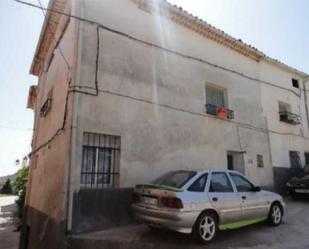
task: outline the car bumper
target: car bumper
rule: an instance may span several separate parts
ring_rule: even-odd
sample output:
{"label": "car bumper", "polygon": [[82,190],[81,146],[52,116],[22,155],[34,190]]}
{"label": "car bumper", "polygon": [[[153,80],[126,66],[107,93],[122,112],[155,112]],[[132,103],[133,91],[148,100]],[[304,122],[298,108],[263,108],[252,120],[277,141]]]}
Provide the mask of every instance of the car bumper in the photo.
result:
{"label": "car bumper", "polygon": [[184,233],[192,233],[192,228],[200,212],[190,211],[183,211],[155,209],[150,208],[142,206],[137,204],[133,204],[132,207],[136,220],[141,223],[147,225],[155,227],[168,229]]}
{"label": "car bumper", "polygon": [[307,188],[287,187],[287,192],[291,194],[300,194],[309,195],[309,189]]}

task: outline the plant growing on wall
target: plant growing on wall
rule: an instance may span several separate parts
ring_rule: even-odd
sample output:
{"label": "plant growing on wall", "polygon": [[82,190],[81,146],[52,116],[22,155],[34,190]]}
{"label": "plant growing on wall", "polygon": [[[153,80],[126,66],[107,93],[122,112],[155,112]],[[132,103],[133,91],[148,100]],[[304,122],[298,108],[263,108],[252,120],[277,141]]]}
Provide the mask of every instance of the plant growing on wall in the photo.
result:
{"label": "plant growing on wall", "polygon": [[14,192],[18,194],[18,198],[16,201],[17,206],[18,210],[18,216],[22,218],[22,214],[24,206],[26,190],[26,186],[28,175],[29,167],[23,167],[17,172],[15,180],[12,183],[12,185]]}

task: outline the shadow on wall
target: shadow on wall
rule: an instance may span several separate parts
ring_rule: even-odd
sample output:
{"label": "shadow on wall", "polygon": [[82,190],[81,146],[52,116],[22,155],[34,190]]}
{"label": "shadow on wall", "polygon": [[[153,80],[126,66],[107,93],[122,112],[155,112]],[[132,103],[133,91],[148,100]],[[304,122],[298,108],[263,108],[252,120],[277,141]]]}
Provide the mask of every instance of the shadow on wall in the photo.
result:
{"label": "shadow on wall", "polygon": [[273,167],[274,186],[274,191],[280,194],[285,195],[286,195],[286,183],[292,176],[293,175],[290,169],[291,168],[277,167]]}
{"label": "shadow on wall", "polygon": [[74,195],[73,214],[73,224],[72,233],[79,233],[91,231],[107,229],[131,224],[135,224],[131,207],[131,202],[133,190],[132,188],[111,188],[109,189],[83,189]]}
{"label": "shadow on wall", "polygon": [[58,220],[54,219],[39,211],[28,206],[26,206],[25,211],[27,222],[22,225],[21,232],[19,249],[29,249],[27,248],[35,249],[62,249],[66,248],[66,233],[65,226],[66,222],[63,220]]}

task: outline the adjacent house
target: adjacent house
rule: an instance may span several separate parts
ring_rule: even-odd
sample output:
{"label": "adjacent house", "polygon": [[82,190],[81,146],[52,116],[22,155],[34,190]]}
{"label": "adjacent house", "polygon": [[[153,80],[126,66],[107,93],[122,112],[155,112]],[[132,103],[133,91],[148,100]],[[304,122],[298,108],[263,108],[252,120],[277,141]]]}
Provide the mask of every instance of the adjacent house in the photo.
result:
{"label": "adjacent house", "polygon": [[88,1],[51,0],[31,67],[31,74],[38,76],[38,83],[29,90],[28,107],[34,109],[35,117],[29,182],[26,200],[26,215],[22,246],[30,248],[63,248],[66,235],[127,224],[132,221],[130,206],[131,192],[135,184],[149,181],[167,171],[175,169],[226,168],[240,171],[260,186],[281,191],[292,169],[300,168],[309,163],[308,90],[308,75],[271,58],[254,48],[165,1],[132,0]]}

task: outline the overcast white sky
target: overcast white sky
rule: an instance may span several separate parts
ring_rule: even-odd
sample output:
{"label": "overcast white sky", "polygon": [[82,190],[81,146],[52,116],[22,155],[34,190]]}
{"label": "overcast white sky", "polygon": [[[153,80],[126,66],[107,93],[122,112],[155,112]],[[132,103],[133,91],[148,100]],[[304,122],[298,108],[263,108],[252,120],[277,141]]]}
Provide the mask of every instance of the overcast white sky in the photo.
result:
{"label": "overcast white sky", "polygon": [[[0,28],[1,32],[0,47],[0,176],[16,172],[18,168],[15,164],[15,160],[22,157],[30,152],[30,146],[33,122],[33,111],[26,109],[26,105],[29,86],[37,83],[37,78],[29,75],[29,70],[43,21],[43,16],[40,10],[20,5],[12,0],[0,0]],[[309,73],[309,0],[169,0],[170,2],[181,6],[188,11],[230,34],[236,38],[240,38],[244,41],[256,47],[268,55],[282,61],[287,64]],[[37,4],[37,0],[26,0],[30,2]],[[43,4],[47,5],[48,0],[41,0]]]}

